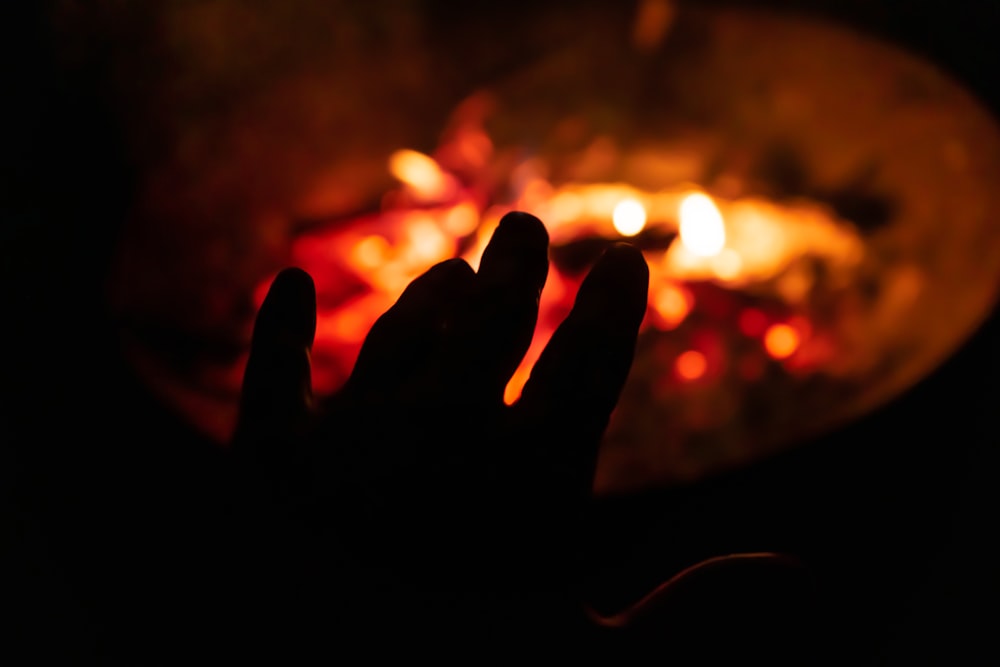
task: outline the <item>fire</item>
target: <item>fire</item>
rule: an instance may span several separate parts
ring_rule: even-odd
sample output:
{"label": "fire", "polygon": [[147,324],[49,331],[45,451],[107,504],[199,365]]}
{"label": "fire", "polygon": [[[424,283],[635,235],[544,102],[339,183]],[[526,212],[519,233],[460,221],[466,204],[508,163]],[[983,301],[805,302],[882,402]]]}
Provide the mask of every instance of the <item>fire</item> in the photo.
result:
{"label": "fire", "polygon": [[693,305],[693,298],[688,291],[672,283],[664,283],[652,295],[652,305],[656,320],[655,325],[662,330],[671,330],[680,325],[689,313]]}
{"label": "fire", "polygon": [[722,216],[718,208],[709,196],[702,193],[692,193],[682,200],[679,211],[680,223],[680,238],[686,249],[695,255],[701,257],[713,257],[719,254],[725,246],[726,238],[724,223]]}
{"label": "fire", "polygon": [[[689,185],[650,191],[624,182],[550,182],[551,166],[537,155],[505,163],[506,180],[498,180],[494,163],[500,156],[480,125],[463,126],[431,156],[408,148],[393,152],[386,167],[401,185],[383,199],[383,211],[299,236],[294,245],[292,260],[315,276],[320,303],[314,359],[314,389],[321,394],[337,389],[350,372],[366,331],[414,279],[438,262],[458,255],[475,269],[501,217],[513,208],[534,213],[546,223],[553,246],[626,237],[642,248],[650,269],[649,310],[642,331],[653,329],[674,336],[691,336],[683,326],[697,310],[703,316],[717,305],[711,296],[696,301],[693,285],[707,280],[734,290],[766,284],[784,304],[801,304],[811,288],[813,275],[796,269],[795,260],[805,254],[821,258],[841,273],[859,260],[863,246],[858,235],[813,205],[780,205],[757,199],[717,200]],[[509,404],[517,400],[537,358],[573,303],[582,277],[553,266],[540,299],[538,324],[529,351],[507,385],[503,400]],[[748,305],[734,317],[733,331],[761,341],[757,347],[761,367],[767,358],[785,360],[797,354],[805,338],[818,339],[785,315],[782,323],[771,324],[770,317]],[[708,351],[694,343],[672,362],[674,376],[686,382],[705,379],[708,373]],[[710,355],[725,365],[728,352],[721,347]]]}
{"label": "fire", "polygon": [[675,369],[678,376],[685,381],[693,381],[703,377],[707,369],[707,361],[705,356],[702,352],[695,350],[687,350],[677,357],[675,364]]}
{"label": "fire", "polygon": [[800,343],[800,335],[796,329],[788,324],[781,323],[777,323],[768,328],[764,336],[764,345],[769,355],[778,360],[785,359],[791,356],[798,350]]}
{"label": "fire", "polygon": [[615,207],[612,214],[612,219],[614,227],[618,232],[624,236],[633,236],[639,233],[646,226],[647,214],[645,209],[641,202],[633,198],[626,198],[618,203]]}
{"label": "fire", "polygon": [[387,240],[383,237],[378,235],[372,235],[366,237],[357,243],[352,251],[351,258],[356,265],[364,269],[371,270],[375,269],[384,263],[388,255],[390,247]]}
{"label": "fire", "polygon": [[448,196],[450,188],[450,180],[433,158],[425,154],[409,149],[396,150],[390,157],[388,165],[390,173],[397,179],[411,188],[414,193],[423,201],[440,201]]}
{"label": "fire", "polygon": [[712,257],[712,268],[716,276],[720,279],[726,281],[736,280],[741,274],[743,263],[742,256],[735,250],[731,248],[723,248],[720,252]]}
{"label": "fire", "polygon": [[405,233],[408,242],[406,246],[406,258],[416,265],[431,265],[447,257],[453,246],[452,240],[445,233],[431,216],[418,215],[408,223],[405,229]]}
{"label": "fire", "polygon": [[477,208],[471,202],[464,202],[454,207],[446,214],[443,224],[445,231],[457,237],[464,237],[474,232],[479,225],[480,220]]}

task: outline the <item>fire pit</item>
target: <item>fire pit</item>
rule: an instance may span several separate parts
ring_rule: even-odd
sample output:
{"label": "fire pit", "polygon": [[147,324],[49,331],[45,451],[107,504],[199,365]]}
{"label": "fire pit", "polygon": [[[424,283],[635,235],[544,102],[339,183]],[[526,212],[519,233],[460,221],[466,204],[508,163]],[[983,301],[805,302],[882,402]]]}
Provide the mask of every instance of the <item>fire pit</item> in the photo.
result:
{"label": "fire pit", "polygon": [[[385,10],[393,38],[377,48],[363,38],[370,11],[363,2],[339,9],[312,2],[313,26],[294,40],[265,39],[270,24],[300,28],[301,18],[275,4],[271,23],[239,3],[215,2],[200,8],[179,3],[156,24],[175,74],[136,112],[139,143],[151,156],[134,230],[126,232],[115,300],[123,320],[196,322],[230,342],[214,367],[162,362],[139,325],[131,325],[138,369],[163,397],[220,440],[231,425],[246,346],[253,309],[235,296],[255,291],[258,304],[277,267],[296,263],[316,277],[319,305],[313,379],[318,393],[333,392],[345,381],[367,329],[412,279],[440,260],[459,255],[474,265],[502,213],[517,208],[539,215],[550,231],[552,265],[533,346],[506,391],[514,402],[538,353],[570,307],[580,279],[605,246],[623,238],[642,247],[651,270],[649,305],[633,370],[601,453],[594,491],[607,495],[654,486],[686,484],[786,449],[882,405],[934,369],[968,337],[995,303],[1000,272],[1000,194],[1000,129],[974,98],[934,67],[888,44],[833,24],[770,12],[715,9],[644,0],[636,3],[582,3],[577,15],[539,7],[537,17],[509,17],[518,38],[481,47],[474,36],[504,30],[475,15],[425,17],[435,38],[418,39],[417,9]],[[177,258],[196,244],[204,246],[202,256]]]}
{"label": "fire pit", "polygon": [[584,271],[608,244],[625,238],[642,247],[651,269],[649,305],[633,370],[602,450],[595,489],[599,494],[629,491],[649,485],[686,483],[783,449],[880,405],[931,370],[962,342],[993,304],[1000,270],[1000,202],[991,185],[1000,173],[1000,137],[995,123],[968,94],[933,67],[885,44],[832,25],[756,12],[681,10],[660,2],[645,2],[630,34],[582,33],[578,43],[473,93],[454,111],[431,155],[400,147],[385,164],[399,186],[384,194],[377,210],[348,219],[319,221],[294,241],[293,259],[317,278],[320,304],[314,379],[318,392],[333,391],[345,380],[367,329],[412,279],[437,261],[461,255],[474,265],[500,216],[511,208],[534,212],[551,232],[553,269],[543,294],[538,329],[530,352],[507,388],[506,400],[515,401],[537,355],[569,309]]}

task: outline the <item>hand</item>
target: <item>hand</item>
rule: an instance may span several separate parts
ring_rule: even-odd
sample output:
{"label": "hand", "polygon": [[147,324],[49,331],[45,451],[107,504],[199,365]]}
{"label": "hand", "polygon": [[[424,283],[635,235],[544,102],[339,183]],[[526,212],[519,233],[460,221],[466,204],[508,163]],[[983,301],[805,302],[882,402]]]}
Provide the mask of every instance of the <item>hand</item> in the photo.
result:
{"label": "hand", "polygon": [[[460,259],[439,263],[413,282],[371,329],[349,380],[338,395],[314,404],[309,382],[309,353],[315,327],[315,291],[310,277],[298,269],[285,270],[276,278],[258,316],[233,451],[248,469],[258,497],[281,506],[282,522],[291,516],[306,537],[301,550],[316,556],[314,570],[337,574],[323,578],[326,595],[373,618],[394,617],[392,632],[399,633],[399,623],[418,623],[420,615],[448,614],[445,627],[489,626],[491,620],[552,637],[580,637],[597,627],[657,627],[639,607],[609,619],[588,612],[580,586],[579,537],[590,492],[599,443],[630,368],[639,325],[645,312],[648,271],[640,251],[623,244],[611,248],[595,265],[580,288],[574,309],[552,337],[515,405],[503,404],[504,387],[530,345],[548,265],[548,237],[542,222],[522,212],[505,216],[485,252],[478,273]],[[672,580],[639,606],[662,616],[662,599],[689,607],[713,572],[725,570],[726,587],[762,559],[773,566],[770,556],[718,559]],[[682,579],[697,582],[692,586],[675,586]]]}
{"label": "hand", "polygon": [[[405,575],[428,577],[438,585],[462,585],[483,575],[506,586],[570,585],[573,534],[589,496],[599,442],[630,367],[639,324],[645,312],[648,272],[640,251],[625,245],[610,249],[583,283],[574,309],[554,335],[515,406],[503,404],[504,387],[530,345],[548,267],[548,237],[542,222],[522,212],[505,216],[483,256],[478,273],[460,258],[440,263],[418,278],[372,327],[350,378],[339,395],[312,408],[308,356],[315,324],[315,300],[311,278],[297,269],[286,270],[276,278],[258,317],[235,444],[261,470],[278,471],[285,499],[307,492],[337,506],[339,539],[364,559]],[[308,468],[314,478],[303,487],[303,474]]]}

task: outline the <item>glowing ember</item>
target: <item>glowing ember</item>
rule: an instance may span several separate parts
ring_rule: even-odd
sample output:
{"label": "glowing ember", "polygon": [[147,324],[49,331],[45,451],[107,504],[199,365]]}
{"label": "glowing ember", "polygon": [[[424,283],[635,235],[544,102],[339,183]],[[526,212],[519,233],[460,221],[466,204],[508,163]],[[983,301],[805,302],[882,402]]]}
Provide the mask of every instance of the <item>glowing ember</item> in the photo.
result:
{"label": "glowing ember", "polygon": [[725,244],[726,236],[722,215],[712,200],[706,195],[702,193],[694,193],[689,195],[682,201],[679,212],[680,218],[680,238],[685,247],[693,254],[700,257],[712,257],[720,253]]}
{"label": "glowing ember", "polygon": [[645,227],[647,216],[646,211],[642,204],[637,200],[633,198],[628,198],[619,202],[615,207],[612,215],[613,225],[618,232],[625,236],[633,236],[639,233]]}
{"label": "glowing ember", "polygon": [[[438,261],[460,255],[476,270],[483,251],[502,215],[512,209],[532,211],[545,221],[554,245],[624,236],[667,239],[666,244],[643,250],[650,266],[649,313],[642,330],[676,331],[689,319],[697,304],[688,281],[713,281],[737,288],[774,279],[774,293],[787,303],[798,303],[808,294],[813,278],[800,269],[789,271],[797,257],[812,253],[849,267],[858,261],[863,246],[857,236],[813,208],[783,208],[761,200],[715,201],[705,193],[676,190],[645,191],[625,183],[565,183],[555,186],[543,176],[550,170],[543,160],[533,157],[514,164],[509,176],[510,199],[489,206],[484,199],[432,156],[406,149],[393,152],[388,167],[410,199],[387,199],[396,204],[377,214],[317,235],[307,235],[295,246],[299,264],[313,270],[320,296],[336,295],[319,314],[314,385],[320,393],[336,390],[351,369],[365,331],[396,300],[408,283]],[[532,365],[575,298],[580,278],[563,275],[556,266],[541,297],[539,322],[531,349],[506,388],[505,402],[516,401]],[[776,359],[785,359],[796,353],[809,326],[774,325],[769,329],[766,315],[751,307],[737,317],[737,329],[750,338],[764,336],[765,353]],[[492,146],[482,130],[473,126],[442,147],[436,156],[449,160],[462,153],[458,145]],[[693,350],[679,356],[674,369],[687,382],[704,376],[708,364],[704,353]],[[670,243],[673,234],[678,232],[679,242]],[[714,308],[711,298],[703,307]]]}
{"label": "glowing ember", "polygon": [[703,377],[707,369],[707,361],[704,354],[696,350],[688,350],[678,356],[675,365],[675,369],[678,376],[685,381],[693,381]]}
{"label": "glowing ember", "polygon": [[767,351],[774,359],[785,359],[794,354],[799,347],[800,343],[800,336],[797,330],[793,327],[787,324],[777,323],[768,328],[764,337],[764,344]]}
{"label": "glowing ember", "polygon": [[[503,215],[513,209],[532,212],[544,221],[550,236],[553,263],[539,302],[539,316],[531,347],[505,387],[504,403],[516,402],[542,350],[571,309],[586,270],[609,244],[626,236],[642,250],[650,270],[648,311],[642,326],[631,396],[610,428],[611,436],[638,443],[649,433],[678,428],[707,432],[725,423],[743,386],[752,383],[758,391],[830,367],[843,335],[813,321],[813,296],[839,287],[864,256],[864,244],[856,229],[842,222],[821,205],[805,200],[779,204],[759,198],[715,199],[686,183],[652,190],[616,180],[590,181],[554,176],[554,166],[539,156],[497,151],[479,125],[471,123],[453,135],[431,156],[407,149],[394,152],[387,167],[401,185],[382,197],[382,211],[304,234],[293,245],[293,260],[315,276],[319,303],[312,385],[319,395],[338,390],[350,373],[366,332],[412,280],[441,260],[461,256],[477,271],[484,250]],[[785,376],[773,376],[769,360],[780,360]],[[601,150],[616,151],[605,141]]]}

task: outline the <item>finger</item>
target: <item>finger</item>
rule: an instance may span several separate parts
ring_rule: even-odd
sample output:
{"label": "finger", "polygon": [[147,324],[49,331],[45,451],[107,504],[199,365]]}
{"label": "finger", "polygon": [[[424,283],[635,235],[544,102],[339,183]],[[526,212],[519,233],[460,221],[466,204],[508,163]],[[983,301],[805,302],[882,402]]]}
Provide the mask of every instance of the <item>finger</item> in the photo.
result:
{"label": "finger", "polygon": [[308,413],[311,400],[310,354],[316,326],[316,298],[313,279],[301,269],[289,268],[279,273],[272,283],[256,318],[250,353],[244,375],[238,422],[234,442],[236,446],[249,447],[251,442],[258,442],[284,434],[289,435],[302,424]]}
{"label": "finger", "polygon": [[533,455],[543,457],[545,466],[580,493],[589,492],[598,446],[631,367],[639,326],[647,309],[648,269],[640,251],[626,244],[617,244],[604,254],[581,285],[572,311],[556,331],[536,363],[514,410],[518,423],[536,434],[534,445],[541,449]]}
{"label": "finger", "polygon": [[524,212],[511,212],[504,216],[484,252],[477,275],[476,288],[472,301],[463,311],[455,351],[457,367],[465,370],[463,383],[478,395],[501,402],[505,386],[527,351],[532,339],[537,319],[539,300],[548,272],[548,234],[540,219]]}
{"label": "finger", "polygon": [[431,380],[426,375],[428,368],[439,366],[442,347],[451,334],[458,305],[472,289],[475,273],[463,259],[450,259],[434,266],[411,283],[393,306],[376,321],[366,338],[346,387],[353,393],[370,397],[397,392],[402,384],[419,377],[424,383]]}

